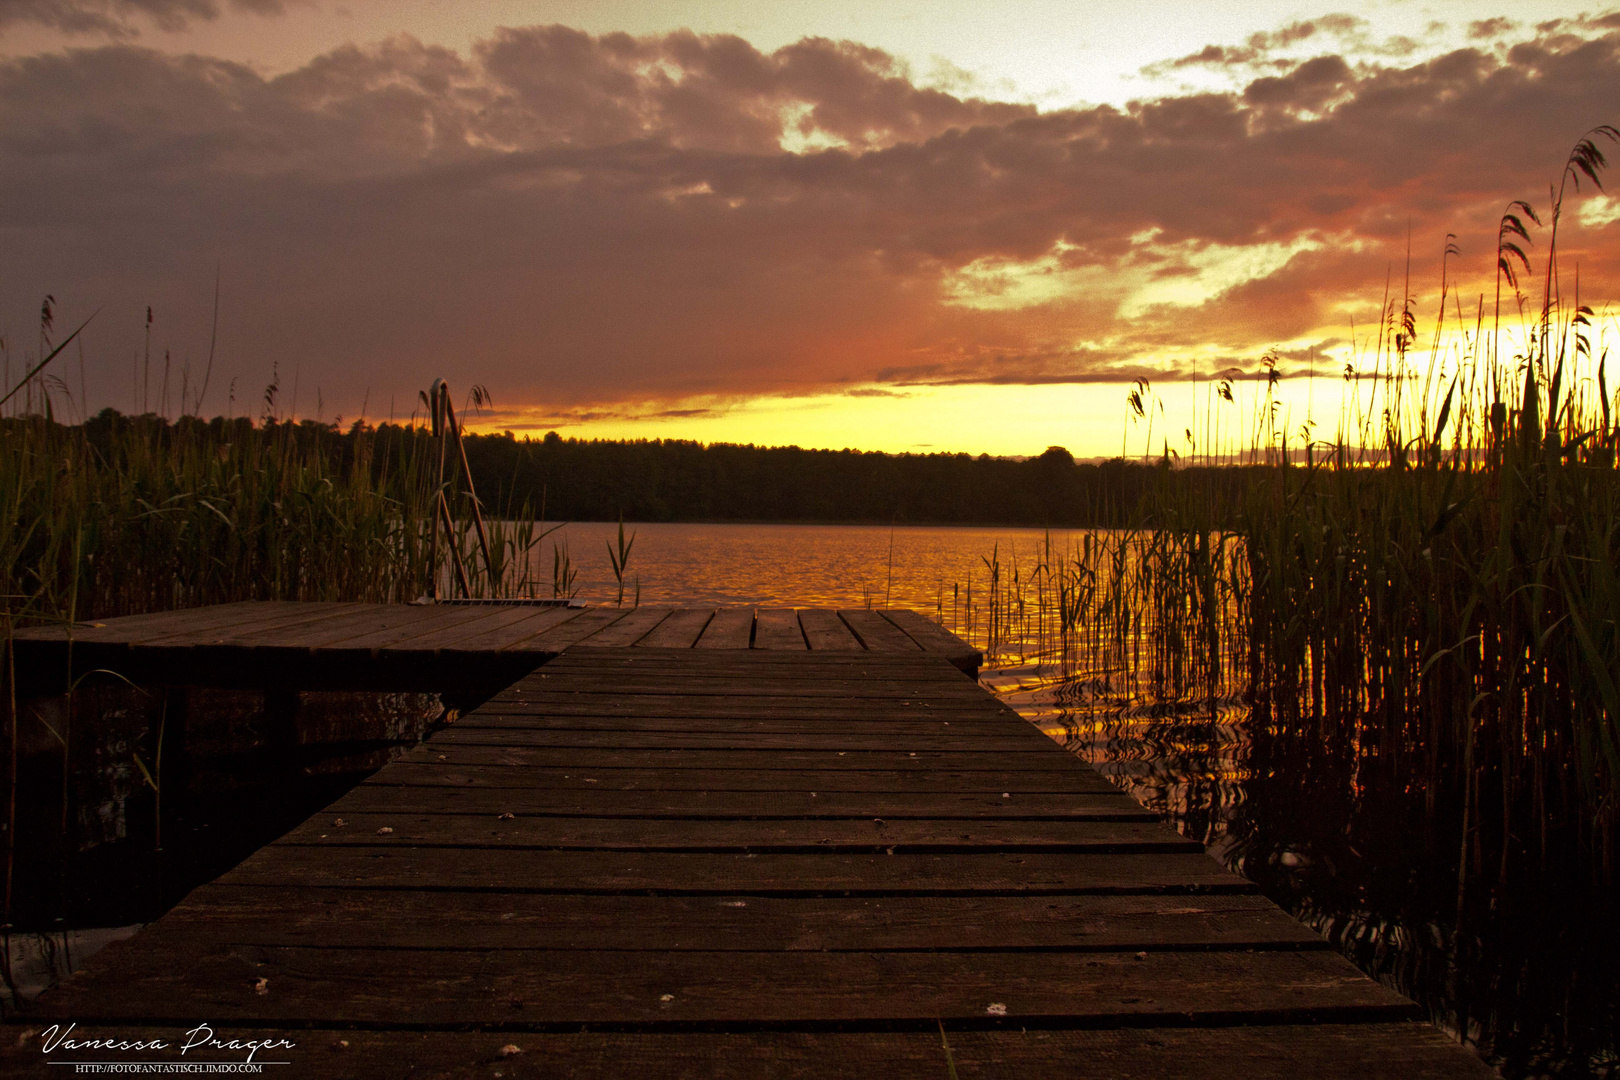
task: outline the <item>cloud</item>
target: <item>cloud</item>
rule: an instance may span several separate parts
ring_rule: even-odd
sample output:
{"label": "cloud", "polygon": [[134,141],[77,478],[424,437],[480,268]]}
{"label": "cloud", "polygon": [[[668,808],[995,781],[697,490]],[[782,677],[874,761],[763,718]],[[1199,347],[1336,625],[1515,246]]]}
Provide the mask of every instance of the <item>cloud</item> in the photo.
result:
{"label": "cloud", "polygon": [[1364,48],[1369,44],[1364,32],[1368,24],[1365,19],[1337,12],[1312,19],[1291,22],[1275,31],[1253,33],[1242,46],[1209,45],[1194,53],[1149,65],[1143,69],[1145,74],[1156,76],[1191,67],[1291,67],[1293,61],[1274,58],[1272,54],[1306,42],[1328,38]]}
{"label": "cloud", "polygon": [[1468,38],[1475,40],[1484,40],[1498,37],[1518,29],[1519,24],[1508,18],[1499,16],[1470,22],[1468,28]]}
{"label": "cloud", "polygon": [[[856,43],[809,39],[767,53],[734,36],[589,34],[557,26],[501,30],[464,54],[403,38],[336,50],[276,78],[210,57],[165,55],[123,42],[0,63],[0,234],[11,268],[0,295],[15,341],[46,291],[86,309],[107,305],[89,338],[91,396],[128,407],[145,305],[155,307],[154,338],[195,369],[206,352],[216,267],[224,290],[215,395],[235,377],[243,396],[276,365],[304,396],[378,414],[442,373],[560,416],[644,415],[752,394],[858,393],[917,385],[1081,382],[1176,377],[1276,348],[1296,351],[1375,323],[1390,262],[1412,236],[1415,282],[1433,280],[1445,233],[1457,233],[1465,257],[1451,265],[1467,288],[1489,289],[1496,219],[1509,198],[1538,198],[1581,130],[1620,117],[1620,32],[1595,24],[1526,33],[1506,48],[1468,47],[1418,62],[1327,53],[1256,73],[1228,92],[1180,92],[1127,105],[1047,111],[919,85],[893,57]],[[1569,215],[1566,238],[1593,296],[1620,281],[1614,255],[1588,242],[1610,217]],[[1362,24],[1325,18],[1283,27],[1252,48],[1340,42]]]}
{"label": "cloud", "polygon": [[[128,38],[136,35],[138,22],[147,21],[165,31],[181,31],[196,20],[208,21],[219,18],[221,10],[218,0],[0,0],[0,32],[17,24],[34,24],[72,35],[101,35],[114,38]],[[230,0],[230,7],[263,15],[278,15],[284,12],[289,0]]]}

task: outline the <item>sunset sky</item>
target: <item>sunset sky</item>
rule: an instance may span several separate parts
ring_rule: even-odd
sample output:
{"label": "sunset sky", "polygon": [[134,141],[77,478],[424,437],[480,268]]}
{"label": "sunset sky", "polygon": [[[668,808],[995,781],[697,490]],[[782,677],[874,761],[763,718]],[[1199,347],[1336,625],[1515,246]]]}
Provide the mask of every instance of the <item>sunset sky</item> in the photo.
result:
{"label": "sunset sky", "polygon": [[[494,0],[0,0],[0,323],[13,375],[39,350],[40,299],[56,297],[55,338],[96,311],[82,348],[58,362],[57,415],[110,406],[160,409],[163,356],[170,355],[168,412],[196,397],[208,359],[216,273],[220,292],[217,345],[202,412],[260,415],[273,377],[279,413],[328,419],[405,417],[433,377],[494,393],[480,426],[519,432],[1027,455],[1061,443],[1081,457],[1143,451],[1147,427],[1126,420],[1129,383],[1146,377],[1165,404],[1153,441],[1204,414],[1212,375],[1278,358],[1292,419],[1332,424],[1343,367],[1367,361],[1385,293],[1399,297],[1409,248],[1421,337],[1432,332],[1447,233],[1457,236],[1449,271],[1468,321],[1494,282],[1496,222],[1512,198],[1544,210],[1570,146],[1595,124],[1620,123],[1620,9],[1531,1],[1371,0],[1326,7],[1271,0],[1070,4],[1033,0],[917,4]],[[1559,243],[1587,303],[1620,300],[1620,202],[1587,187],[1567,211]]]}

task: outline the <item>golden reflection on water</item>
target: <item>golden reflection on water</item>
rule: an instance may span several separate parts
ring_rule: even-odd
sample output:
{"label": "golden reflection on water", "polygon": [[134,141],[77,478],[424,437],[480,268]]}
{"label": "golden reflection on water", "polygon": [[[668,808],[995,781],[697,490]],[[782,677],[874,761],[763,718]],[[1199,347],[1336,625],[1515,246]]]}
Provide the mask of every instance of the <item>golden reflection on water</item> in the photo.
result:
{"label": "golden reflection on water", "polygon": [[[969,589],[981,595],[988,573],[982,559],[996,550],[1006,576],[1013,564],[1032,565],[1048,534],[1042,530],[984,527],[793,525],[747,524],[625,523],[626,536],[636,533],[626,580],[639,579],[641,603],[680,606],[851,607],[903,607],[951,619],[952,610],[963,611]],[[616,540],[618,523],[583,522],[569,524],[543,541],[538,562],[551,568],[553,542],[563,542],[578,573],[579,598],[591,604],[612,603],[617,591],[608,556],[608,546]],[[1049,539],[1059,550],[1082,531],[1053,531]]]}

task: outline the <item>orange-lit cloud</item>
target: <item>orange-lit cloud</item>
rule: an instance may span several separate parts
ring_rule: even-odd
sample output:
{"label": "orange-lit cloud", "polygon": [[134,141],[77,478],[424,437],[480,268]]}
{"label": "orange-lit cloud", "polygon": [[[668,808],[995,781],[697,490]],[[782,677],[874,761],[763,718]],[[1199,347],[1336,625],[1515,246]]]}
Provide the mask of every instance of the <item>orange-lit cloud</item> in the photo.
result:
{"label": "orange-lit cloud", "polygon": [[[9,271],[0,288],[14,355],[32,347],[28,319],[47,291],[71,314],[106,305],[88,340],[89,399],[126,408],[145,368],[144,306],[154,308],[154,341],[195,389],[205,365],[216,267],[222,283],[219,347],[206,408],[252,411],[275,364],[285,408],[296,382],[301,413],[401,413],[435,375],[491,386],[510,417],[577,425],[687,420],[720,438],[761,402],[851,402],[852,433],[877,422],[872,402],[923,400],[938,387],[1052,387],[1206,375],[1275,351],[1288,370],[1343,363],[1377,317],[1393,263],[1398,294],[1410,235],[1413,292],[1433,308],[1446,233],[1464,252],[1449,268],[1469,296],[1490,289],[1497,216],[1510,198],[1539,205],[1574,139],[1595,124],[1620,120],[1620,16],[1518,25],[1486,17],[1469,28],[1470,46],[1423,59],[1350,17],[1324,17],[1165,61],[1164,71],[1215,70],[1231,87],[1180,90],[1125,105],[1050,110],[922,85],[884,51],[815,37],[767,53],[731,35],[592,35],[558,26],[498,29],[464,52],[401,37],[334,50],[279,76],[208,56],[166,54],[123,42],[29,55],[0,64],[0,219]],[[1588,296],[1615,296],[1620,212],[1600,197],[1570,216],[1564,234]],[[39,3],[0,6],[0,25],[27,8],[49,18],[210,17],[212,1]]]}

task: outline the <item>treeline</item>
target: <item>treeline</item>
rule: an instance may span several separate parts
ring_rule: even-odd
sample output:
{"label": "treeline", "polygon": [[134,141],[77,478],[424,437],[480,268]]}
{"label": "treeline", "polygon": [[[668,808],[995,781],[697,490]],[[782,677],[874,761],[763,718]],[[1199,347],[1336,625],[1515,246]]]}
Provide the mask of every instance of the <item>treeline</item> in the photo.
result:
{"label": "treeline", "polygon": [[[518,438],[510,434],[466,435],[466,456],[481,499],[495,514],[517,514],[525,505],[550,520],[753,521],[1100,527],[1134,524],[1145,494],[1167,495],[1166,488],[1194,489],[1211,502],[1212,518],[1221,520],[1244,481],[1244,470],[1166,467],[1119,460],[1079,464],[1061,447],[1024,461],[963,454],[911,454],[701,443],[683,440],[584,440],[558,437]],[[290,436],[301,446],[321,449],[334,464],[367,459],[379,473],[437,454],[424,427],[355,424],[344,430],[312,421],[255,424],[244,418],[211,420],[126,417],[109,409],[88,420],[84,430],[91,445],[111,446],[134,426],[160,442],[199,428],[221,441]],[[448,454],[452,473],[457,454]]]}
{"label": "treeline", "polygon": [[[1143,495],[1167,483],[1183,484],[1193,480],[1189,473],[1117,460],[1096,464],[1077,464],[1066,450],[1054,447],[1038,457],[1023,461],[959,454],[901,454],[655,440],[613,441],[564,439],[550,433],[539,441],[487,435],[468,441],[468,455],[479,490],[499,491],[502,500],[544,500],[548,519],[664,521],[750,521],[1016,525],[1067,527],[1124,525],[1134,520]],[[1197,482],[1235,490],[1236,478],[1200,477]]]}

